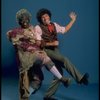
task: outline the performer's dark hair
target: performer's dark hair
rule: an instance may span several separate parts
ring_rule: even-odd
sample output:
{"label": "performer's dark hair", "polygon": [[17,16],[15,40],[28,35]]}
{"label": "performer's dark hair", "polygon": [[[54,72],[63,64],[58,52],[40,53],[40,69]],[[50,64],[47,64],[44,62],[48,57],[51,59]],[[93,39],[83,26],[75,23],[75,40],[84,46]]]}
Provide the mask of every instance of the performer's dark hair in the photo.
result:
{"label": "performer's dark hair", "polygon": [[43,8],[41,9],[37,12],[37,13],[36,17],[39,23],[42,23],[41,17],[45,14],[48,14],[51,19],[51,12],[47,9]]}

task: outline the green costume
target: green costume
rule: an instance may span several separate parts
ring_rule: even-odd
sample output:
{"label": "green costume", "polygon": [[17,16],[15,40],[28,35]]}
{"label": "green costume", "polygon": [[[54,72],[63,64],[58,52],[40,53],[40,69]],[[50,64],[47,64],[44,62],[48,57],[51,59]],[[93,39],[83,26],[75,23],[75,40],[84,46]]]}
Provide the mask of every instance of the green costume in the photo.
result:
{"label": "green costume", "polygon": [[[30,78],[28,74],[29,70],[33,67],[34,69],[33,64],[34,66],[35,62],[39,62],[43,65],[44,63],[49,70],[54,64],[46,54],[43,50],[39,49],[41,48],[37,46],[35,42],[36,37],[35,39],[34,35],[35,37],[33,30],[34,30],[33,26],[30,25],[30,27],[28,29],[18,28],[11,30],[7,32],[7,35],[9,39],[15,47],[17,52],[20,64],[19,65],[19,79],[20,85],[19,83],[20,87],[19,86],[20,90],[20,100],[27,100],[29,96],[29,85],[31,84],[30,79],[32,79],[32,77],[34,81],[34,78],[31,76]],[[40,84],[36,85],[35,83],[34,85],[32,85],[34,89],[36,89],[37,90],[40,86]],[[41,81],[41,80],[36,79],[36,80]],[[37,76],[36,78],[38,78]]]}

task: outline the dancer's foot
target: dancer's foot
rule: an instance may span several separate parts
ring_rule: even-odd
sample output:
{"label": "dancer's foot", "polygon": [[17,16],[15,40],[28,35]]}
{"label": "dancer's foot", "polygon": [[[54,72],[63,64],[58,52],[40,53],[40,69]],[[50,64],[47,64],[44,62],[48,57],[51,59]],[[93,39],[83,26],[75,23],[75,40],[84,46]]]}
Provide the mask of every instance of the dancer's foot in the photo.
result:
{"label": "dancer's foot", "polygon": [[72,79],[71,78],[67,78],[63,77],[60,79],[64,86],[67,87],[71,84]]}
{"label": "dancer's foot", "polygon": [[89,81],[88,82],[89,74],[87,73],[86,72],[82,78],[79,83],[82,84],[83,82],[84,85],[88,85]]}

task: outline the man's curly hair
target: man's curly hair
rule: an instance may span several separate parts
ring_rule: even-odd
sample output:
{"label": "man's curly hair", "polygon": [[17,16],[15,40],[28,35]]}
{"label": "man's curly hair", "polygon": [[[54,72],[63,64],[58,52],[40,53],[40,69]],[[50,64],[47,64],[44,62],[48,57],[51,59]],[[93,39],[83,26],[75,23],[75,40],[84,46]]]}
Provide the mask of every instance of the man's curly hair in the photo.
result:
{"label": "man's curly hair", "polygon": [[16,20],[18,21],[24,17],[22,16],[26,16],[30,21],[32,15],[31,14],[27,9],[20,9],[16,14]]}
{"label": "man's curly hair", "polygon": [[39,23],[42,23],[41,17],[45,14],[48,14],[51,19],[51,14],[52,16],[51,11],[47,10],[49,9],[41,8],[43,9],[40,9],[37,13],[36,17]]}

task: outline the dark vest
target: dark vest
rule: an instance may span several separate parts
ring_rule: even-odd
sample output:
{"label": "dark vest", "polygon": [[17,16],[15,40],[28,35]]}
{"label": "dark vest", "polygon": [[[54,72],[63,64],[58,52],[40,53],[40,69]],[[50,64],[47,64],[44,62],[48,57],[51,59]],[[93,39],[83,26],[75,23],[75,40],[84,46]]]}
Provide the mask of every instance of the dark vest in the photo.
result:
{"label": "dark vest", "polygon": [[45,42],[48,41],[46,42],[51,42],[57,40],[58,40],[57,37],[57,33],[56,28],[54,24],[55,23],[51,23],[53,27],[54,31],[53,29],[53,32],[50,32],[48,28],[48,26],[42,24],[38,25],[41,27],[42,31],[42,37]]}

